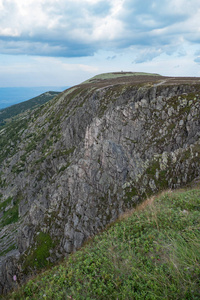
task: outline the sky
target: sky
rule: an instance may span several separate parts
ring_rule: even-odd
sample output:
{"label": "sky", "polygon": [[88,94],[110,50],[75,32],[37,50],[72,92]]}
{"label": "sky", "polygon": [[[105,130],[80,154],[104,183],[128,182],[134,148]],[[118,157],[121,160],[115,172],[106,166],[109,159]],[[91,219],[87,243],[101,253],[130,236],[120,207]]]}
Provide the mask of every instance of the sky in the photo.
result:
{"label": "sky", "polygon": [[200,76],[200,0],[86,0],[0,0],[0,87],[52,86],[72,86],[100,73],[120,71],[146,72],[157,73],[167,76]]}

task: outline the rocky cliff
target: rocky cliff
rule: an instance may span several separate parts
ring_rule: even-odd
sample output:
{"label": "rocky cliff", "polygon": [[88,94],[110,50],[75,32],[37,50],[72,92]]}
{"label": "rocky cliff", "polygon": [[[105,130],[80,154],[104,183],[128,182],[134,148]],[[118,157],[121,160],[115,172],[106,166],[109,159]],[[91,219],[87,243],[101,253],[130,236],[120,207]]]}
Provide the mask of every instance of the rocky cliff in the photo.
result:
{"label": "rocky cliff", "polygon": [[56,261],[81,247],[87,239],[103,229],[127,209],[131,208],[148,196],[164,189],[183,186],[200,175],[200,78],[177,78],[119,73],[104,78],[98,77],[67,90],[43,106],[32,112],[27,113],[1,129],[0,134],[0,189],[0,250],[0,290],[3,294],[16,285],[12,276],[16,275],[18,284],[23,282],[29,274]]}

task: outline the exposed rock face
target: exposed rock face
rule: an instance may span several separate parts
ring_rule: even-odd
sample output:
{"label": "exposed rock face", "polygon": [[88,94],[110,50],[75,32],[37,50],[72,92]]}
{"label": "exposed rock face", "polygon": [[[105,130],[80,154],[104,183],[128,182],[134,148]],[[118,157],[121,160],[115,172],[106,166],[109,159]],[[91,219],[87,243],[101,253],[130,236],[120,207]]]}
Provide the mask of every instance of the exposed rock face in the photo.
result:
{"label": "exposed rock face", "polygon": [[[17,284],[12,279],[16,274],[19,282],[24,280],[25,275],[37,269],[41,263],[51,263],[79,248],[85,240],[104,228],[127,209],[132,207],[147,196],[167,188],[176,188],[189,182],[200,175],[200,86],[195,82],[186,84],[163,78],[159,76],[139,85],[134,80],[122,83],[107,81],[96,84],[81,85],[70,89],[30,115],[24,122],[23,127],[17,123],[15,137],[9,140],[1,152],[3,158],[1,168],[1,192],[2,220],[0,226],[2,235],[1,246],[4,242],[0,274],[0,292],[5,292]],[[7,215],[17,208],[19,213],[13,222],[6,221]],[[15,247],[15,257],[9,250],[8,236],[15,238],[17,229],[17,241],[13,240],[12,251]],[[7,128],[0,132],[2,138],[6,138],[11,130]]]}

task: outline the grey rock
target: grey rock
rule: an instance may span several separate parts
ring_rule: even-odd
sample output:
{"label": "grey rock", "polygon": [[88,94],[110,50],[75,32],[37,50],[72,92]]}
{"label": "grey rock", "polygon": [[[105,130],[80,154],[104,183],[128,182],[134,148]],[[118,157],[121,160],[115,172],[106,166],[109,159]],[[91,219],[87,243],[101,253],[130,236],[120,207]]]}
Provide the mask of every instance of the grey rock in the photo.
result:
{"label": "grey rock", "polygon": [[[119,215],[144,199],[144,195],[149,195],[165,188],[177,188],[200,176],[200,125],[198,117],[200,113],[200,99],[196,94],[196,100],[188,103],[186,98],[198,93],[198,86],[194,85],[174,84],[167,85],[166,80],[160,83],[142,85],[144,86],[117,84],[97,86],[93,85],[77,86],[62,93],[60,97],[51,101],[42,108],[30,113],[25,128],[20,128],[12,142],[12,150],[9,142],[0,152],[2,158],[7,148],[11,151],[2,161],[0,168],[1,176],[1,202],[7,201],[10,196],[13,202],[8,203],[1,213],[1,219],[16,205],[19,211],[19,221],[10,225],[16,228],[0,226],[0,234],[8,233],[0,245],[5,244],[3,250],[9,249],[11,239],[15,234],[16,255],[2,257],[1,262],[0,281],[2,294],[16,286],[12,276],[17,275],[18,282],[22,283],[26,278],[22,270],[28,256],[37,245],[37,238],[41,232],[48,235],[55,246],[49,249],[49,255],[47,259],[52,262],[59,258],[63,257],[80,248],[86,240],[105,228],[110,223],[117,219]],[[0,132],[1,136],[10,134],[6,131]]]}

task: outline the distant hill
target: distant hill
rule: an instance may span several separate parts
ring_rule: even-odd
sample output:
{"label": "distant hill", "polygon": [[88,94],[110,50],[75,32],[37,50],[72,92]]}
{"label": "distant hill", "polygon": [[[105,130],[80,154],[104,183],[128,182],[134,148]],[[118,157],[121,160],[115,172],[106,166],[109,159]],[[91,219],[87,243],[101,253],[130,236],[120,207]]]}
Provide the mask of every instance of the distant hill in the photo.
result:
{"label": "distant hill", "polygon": [[143,76],[161,76],[158,74],[154,73],[136,72],[126,72],[123,71],[119,72],[104,73],[97,75],[83,82],[82,84],[90,83],[94,83],[99,81],[113,79],[117,79],[126,77],[130,77],[130,78],[134,76],[134,77]]}
{"label": "distant hill", "polygon": [[1,126],[5,125],[8,120],[26,111],[27,110],[31,110],[35,108],[40,105],[44,104],[59,94],[61,92],[52,91],[48,91],[38,96],[26,101],[13,105],[4,109],[0,109],[0,126]]}

